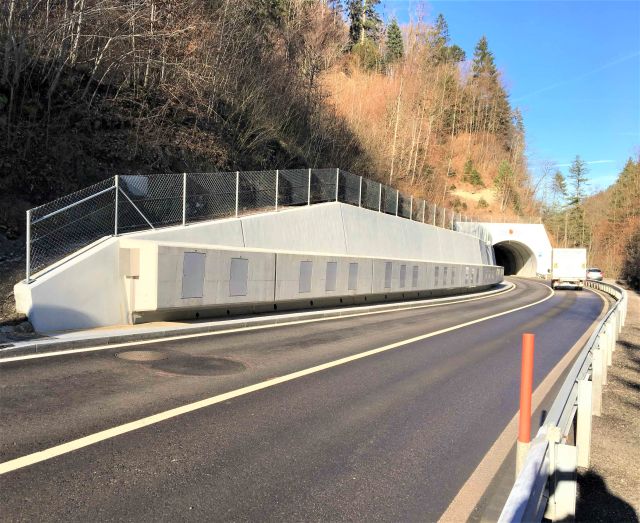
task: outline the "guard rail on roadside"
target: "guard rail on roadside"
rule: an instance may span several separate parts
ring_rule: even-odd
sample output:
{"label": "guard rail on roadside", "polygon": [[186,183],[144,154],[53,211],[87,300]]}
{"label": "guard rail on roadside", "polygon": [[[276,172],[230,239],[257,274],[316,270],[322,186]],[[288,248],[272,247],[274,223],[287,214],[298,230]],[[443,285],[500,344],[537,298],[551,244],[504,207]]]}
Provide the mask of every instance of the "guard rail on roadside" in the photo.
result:
{"label": "guard rail on roadside", "polygon": [[518,476],[500,515],[499,522],[540,522],[544,518],[556,521],[574,517],[577,495],[576,468],[589,466],[592,415],[601,416],[602,388],[607,382],[607,373],[618,336],[625,321],[627,310],[627,295],[625,290],[618,286],[602,282],[588,281],[588,286],[606,293],[613,297],[616,301],[598,325],[581,351],[569,372],[543,424],[531,444],[524,466]]}

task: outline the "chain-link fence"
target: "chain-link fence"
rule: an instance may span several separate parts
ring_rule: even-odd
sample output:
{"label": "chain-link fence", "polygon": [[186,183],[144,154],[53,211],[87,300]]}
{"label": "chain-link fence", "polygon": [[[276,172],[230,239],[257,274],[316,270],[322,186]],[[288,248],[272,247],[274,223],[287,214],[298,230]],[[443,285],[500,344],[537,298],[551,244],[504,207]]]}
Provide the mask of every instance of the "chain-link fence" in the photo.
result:
{"label": "chain-link fence", "polygon": [[[303,205],[333,201],[337,201],[392,215],[441,227],[454,228],[457,222],[475,221],[422,200],[405,195],[393,188],[338,169],[295,169],[285,170],[139,175],[126,175],[116,176],[36,208],[27,211],[27,282],[34,274],[93,243],[112,236],[146,229],[179,225]],[[466,228],[471,231],[481,228]]]}

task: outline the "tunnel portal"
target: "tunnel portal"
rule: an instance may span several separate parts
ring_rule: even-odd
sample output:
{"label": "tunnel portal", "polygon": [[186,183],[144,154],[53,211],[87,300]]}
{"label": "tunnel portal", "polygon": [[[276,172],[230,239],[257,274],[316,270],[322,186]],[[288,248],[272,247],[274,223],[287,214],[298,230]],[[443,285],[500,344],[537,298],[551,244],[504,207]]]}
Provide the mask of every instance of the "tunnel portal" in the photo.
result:
{"label": "tunnel portal", "polygon": [[504,275],[515,275],[527,277],[532,277],[536,276],[537,265],[535,256],[532,250],[523,243],[511,240],[507,240],[498,243],[493,246],[495,254],[496,264],[504,267]]}

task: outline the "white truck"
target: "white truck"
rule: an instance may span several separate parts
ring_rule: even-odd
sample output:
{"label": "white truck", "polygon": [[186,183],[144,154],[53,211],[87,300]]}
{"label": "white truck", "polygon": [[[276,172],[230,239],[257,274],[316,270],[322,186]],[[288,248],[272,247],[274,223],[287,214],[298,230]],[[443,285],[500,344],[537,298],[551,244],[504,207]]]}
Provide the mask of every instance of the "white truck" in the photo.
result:
{"label": "white truck", "polygon": [[585,248],[554,248],[552,254],[551,285],[554,289],[559,286],[572,286],[582,291],[586,277],[587,252]]}

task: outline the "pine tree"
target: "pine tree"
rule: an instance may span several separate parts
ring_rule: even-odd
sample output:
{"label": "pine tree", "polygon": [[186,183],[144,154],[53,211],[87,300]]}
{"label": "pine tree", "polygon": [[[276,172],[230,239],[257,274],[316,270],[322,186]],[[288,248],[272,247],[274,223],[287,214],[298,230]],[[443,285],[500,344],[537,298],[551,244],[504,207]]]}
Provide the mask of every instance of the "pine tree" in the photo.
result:
{"label": "pine tree", "polygon": [[565,239],[571,247],[585,246],[588,240],[588,230],[585,218],[585,213],[583,202],[586,195],[586,186],[588,182],[587,173],[588,172],[586,163],[577,155],[570,167],[568,178],[571,190],[567,197],[567,211],[568,215],[565,216]]}
{"label": "pine tree", "polygon": [[402,34],[401,30],[395,18],[390,23],[387,29],[386,52],[386,58],[387,62],[392,63],[401,59],[404,54],[404,50]]}
{"label": "pine tree", "polygon": [[429,37],[429,44],[433,50],[434,59],[436,63],[444,63],[449,62],[454,63],[464,61],[466,57],[464,50],[456,45],[449,46],[450,38],[448,25],[443,15],[439,14]]}
{"label": "pine tree", "polygon": [[349,22],[349,34],[350,42],[352,47],[359,43],[364,43],[365,39],[368,38],[377,41],[379,37],[379,31],[381,23],[381,19],[376,11],[376,7],[380,2],[380,0],[347,0],[346,6]]}
{"label": "pine tree", "polygon": [[475,48],[473,59],[472,69],[474,77],[485,76],[491,78],[495,78],[497,75],[497,69],[495,65],[493,53],[489,49],[487,40],[485,36],[482,36]]}
{"label": "pine tree", "polygon": [[585,163],[578,154],[570,166],[568,179],[570,180],[572,191],[569,196],[568,205],[573,206],[581,205],[586,195],[586,186],[588,182],[587,176],[588,171],[586,163]]}

